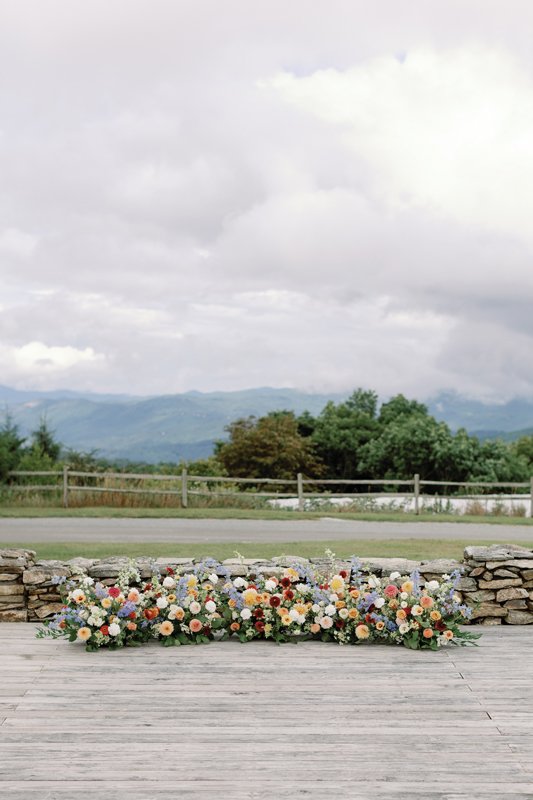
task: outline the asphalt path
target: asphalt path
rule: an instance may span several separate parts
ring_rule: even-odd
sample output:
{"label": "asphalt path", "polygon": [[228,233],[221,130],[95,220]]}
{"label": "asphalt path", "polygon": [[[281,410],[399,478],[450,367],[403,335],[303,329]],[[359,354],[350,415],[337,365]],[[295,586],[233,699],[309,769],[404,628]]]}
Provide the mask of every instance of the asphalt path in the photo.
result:
{"label": "asphalt path", "polygon": [[412,522],[390,522],[358,521],[324,517],[320,519],[279,521],[269,520],[237,520],[146,518],[62,518],[0,518],[0,542],[17,544],[55,542],[138,542],[215,543],[233,542],[240,543],[267,542],[338,541],[418,539],[437,539],[460,540],[474,543],[482,540],[498,542],[533,542],[533,526],[478,523]]}

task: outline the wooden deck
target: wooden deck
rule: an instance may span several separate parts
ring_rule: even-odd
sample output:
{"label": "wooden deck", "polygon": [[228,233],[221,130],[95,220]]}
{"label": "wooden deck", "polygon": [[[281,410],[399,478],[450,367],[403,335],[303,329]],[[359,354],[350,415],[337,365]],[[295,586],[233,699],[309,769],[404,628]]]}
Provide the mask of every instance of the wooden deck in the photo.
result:
{"label": "wooden deck", "polygon": [[486,628],[480,647],[423,653],[382,646],[342,647],[311,642],[282,646],[261,642],[242,645],[236,642],[166,649],[155,644],[132,650],[91,654],[64,641],[34,640],[34,625],[4,624],[0,626],[0,797],[4,799],[118,800],[193,799],[264,800],[278,798],[317,800],[416,798],[450,800],[533,798],[533,628]]}

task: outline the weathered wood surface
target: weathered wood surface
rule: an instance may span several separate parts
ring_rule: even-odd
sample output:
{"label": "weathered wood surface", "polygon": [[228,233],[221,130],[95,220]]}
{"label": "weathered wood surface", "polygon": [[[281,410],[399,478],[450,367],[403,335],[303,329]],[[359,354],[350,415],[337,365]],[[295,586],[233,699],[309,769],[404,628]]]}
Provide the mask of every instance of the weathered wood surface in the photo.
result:
{"label": "weathered wood surface", "polygon": [[8,799],[83,800],[157,800],[161,798],[255,800],[277,797],[323,800],[330,797],[380,800],[409,797],[454,800],[533,798],[533,630],[525,628],[486,629],[479,648],[420,653],[384,646],[342,647],[317,643],[278,646],[264,642],[241,645],[236,642],[166,649],[154,644],[137,649],[89,654],[63,641],[35,640],[33,624],[0,625],[0,797]]}

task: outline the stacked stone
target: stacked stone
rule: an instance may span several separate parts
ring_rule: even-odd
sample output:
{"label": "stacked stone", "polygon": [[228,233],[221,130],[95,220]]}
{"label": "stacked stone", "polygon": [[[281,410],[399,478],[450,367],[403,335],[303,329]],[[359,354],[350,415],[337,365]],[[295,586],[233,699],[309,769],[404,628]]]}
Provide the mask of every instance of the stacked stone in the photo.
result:
{"label": "stacked stone", "polygon": [[533,550],[516,545],[494,545],[489,547],[469,546],[465,548],[464,557],[470,586],[463,589],[464,602],[473,607],[472,620],[487,625],[505,624],[520,625],[533,624]]}
{"label": "stacked stone", "polygon": [[33,566],[34,560],[36,555],[34,551],[20,549],[0,550],[0,622],[26,622],[28,618],[26,593],[23,578],[24,573]]}

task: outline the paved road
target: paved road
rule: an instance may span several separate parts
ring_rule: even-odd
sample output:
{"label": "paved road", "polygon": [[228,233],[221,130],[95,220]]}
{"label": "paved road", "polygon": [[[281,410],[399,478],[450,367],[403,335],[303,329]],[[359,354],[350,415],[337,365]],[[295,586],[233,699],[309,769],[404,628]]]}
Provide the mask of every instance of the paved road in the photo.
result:
{"label": "paved road", "polygon": [[503,542],[533,542],[533,527],[524,525],[501,525],[477,523],[377,522],[325,518],[314,520],[274,521],[270,520],[144,519],[64,518],[0,518],[0,543],[33,543],[68,541],[75,542],[97,540],[103,542],[143,542],[147,541],[192,543],[207,542],[283,542],[333,540],[353,541],[369,539],[378,540],[389,540],[413,538],[466,540],[473,542],[483,540]]}

